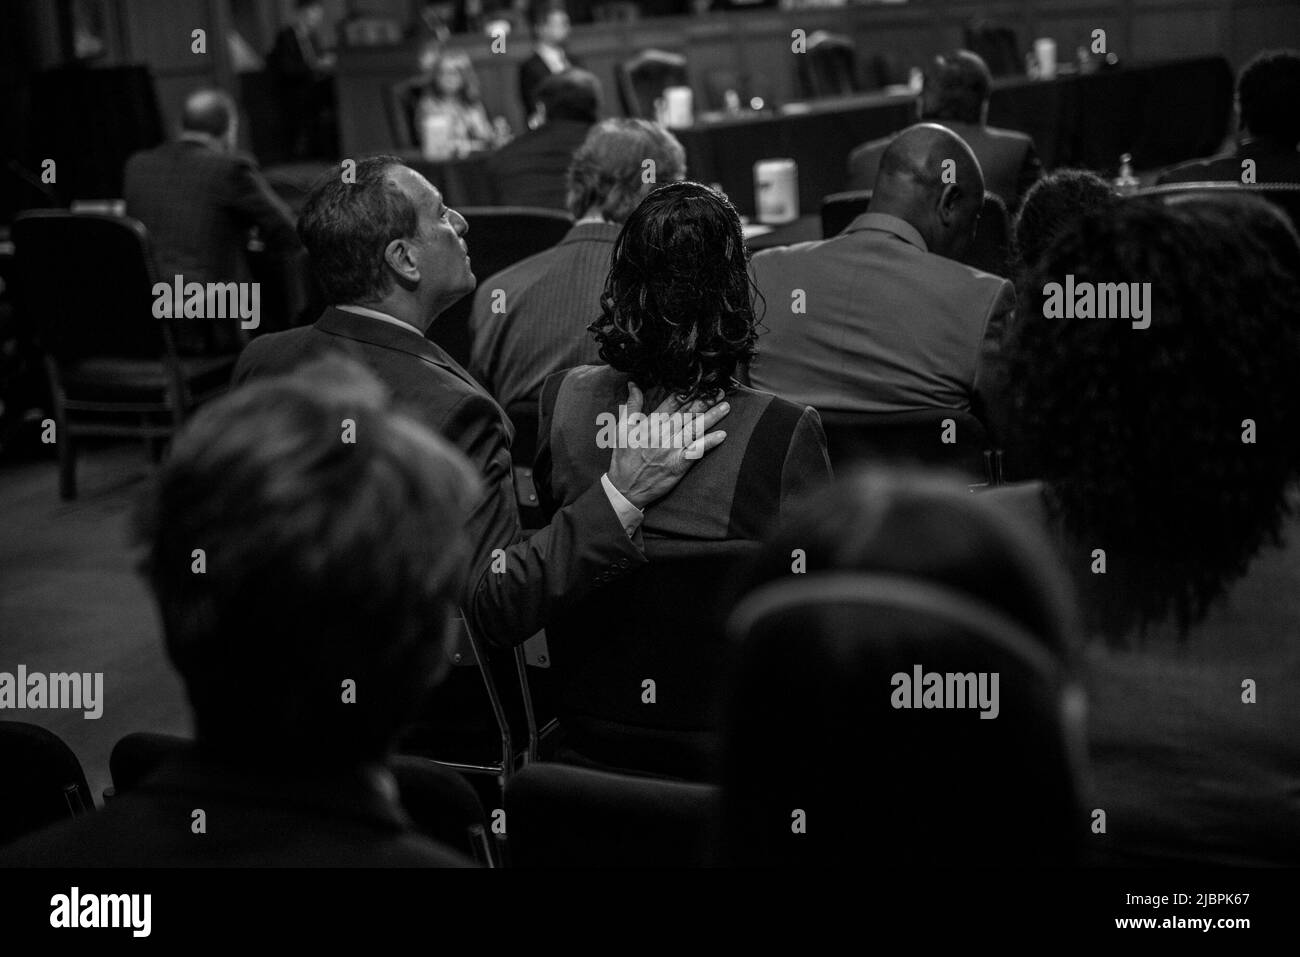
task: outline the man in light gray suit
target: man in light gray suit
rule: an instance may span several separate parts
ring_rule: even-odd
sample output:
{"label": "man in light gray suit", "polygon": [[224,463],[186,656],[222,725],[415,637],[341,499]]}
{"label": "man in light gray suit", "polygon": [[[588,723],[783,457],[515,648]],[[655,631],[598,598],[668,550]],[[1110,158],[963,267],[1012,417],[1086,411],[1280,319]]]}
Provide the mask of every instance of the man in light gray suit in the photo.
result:
{"label": "man in light gray suit", "polygon": [[[1009,210],[1014,210],[1026,191],[1042,174],[1042,166],[1031,137],[1023,133],[986,126],[992,78],[982,58],[970,51],[960,50],[936,58],[925,75],[923,92],[918,103],[921,122],[933,122],[945,126],[966,141],[979,161],[987,189],[1002,198]],[[883,153],[897,134],[856,146],[848,160],[848,190],[872,189]]]}
{"label": "man in light gray suit", "polygon": [[843,233],[830,239],[760,252],[751,260],[755,282],[767,302],[757,356],[750,370],[753,387],[826,411],[890,413],[936,408],[959,409],[985,415],[1000,393],[1000,340],[1015,303],[1010,282],[956,262],[974,235],[985,188],[980,166],[970,148],[954,133],[937,124],[919,124],[902,132],[883,154],[869,211],[855,219]]}

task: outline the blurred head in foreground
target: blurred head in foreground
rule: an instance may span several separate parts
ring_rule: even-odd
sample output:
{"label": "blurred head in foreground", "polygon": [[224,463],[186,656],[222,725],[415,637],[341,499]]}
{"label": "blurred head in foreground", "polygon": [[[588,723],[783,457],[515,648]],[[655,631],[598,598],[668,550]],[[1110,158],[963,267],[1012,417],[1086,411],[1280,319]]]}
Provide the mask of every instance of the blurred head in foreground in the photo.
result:
{"label": "blurred head in foreground", "polygon": [[1082,696],[1070,679],[1074,624],[1068,586],[1044,536],[953,480],[929,472],[852,474],[810,498],[770,541],[752,572],[751,591],[737,606],[729,627],[739,646],[724,749],[722,854],[726,864],[819,866],[852,861],[872,866],[1062,864],[1074,861],[1087,821],[1079,812],[1082,775]]}
{"label": "blurred head in foreground", "polygon": [[[1119,642],[1166,621],[1184,635],[1248,568],[1262,548],[1277,541],[1290,510],[1286,491],[1295,473],[1300,417],[1300,326],[1295,317],[1300,295],[1300,251],[1293,229],[1279,211],[1260,199],[1194,199],[1167,205],[1154,201],[1128,201],[1084,214],[1053,242],[1039,262],[1022,277],[1018,291],[1024,311],[1009,349],[1015,420],[1034,474],[1046,481],[1048,509],[1077,553],[1069,558],[1090,632]],[[1109,284],[1106,301],[1132,302],[1146,290],[1145,318],[1047,318],[1045,305],[1051,283],[1081,289]]]}
{"label": "blurred head in foreground", "polygon": [[350,360],[330,357],[288,376],[249,384],[201,409],[179,434],[139,512],[136,532],[143,549],[142,568],[159,606],[168,653],[186,686],[200,746],[241,760],[338,766],[382,760],[394,734],[445,668],[442,645],[469,552],[462,525],[476,480],[459,451],[415,421],[389,408],[387,393],[372,375]]}

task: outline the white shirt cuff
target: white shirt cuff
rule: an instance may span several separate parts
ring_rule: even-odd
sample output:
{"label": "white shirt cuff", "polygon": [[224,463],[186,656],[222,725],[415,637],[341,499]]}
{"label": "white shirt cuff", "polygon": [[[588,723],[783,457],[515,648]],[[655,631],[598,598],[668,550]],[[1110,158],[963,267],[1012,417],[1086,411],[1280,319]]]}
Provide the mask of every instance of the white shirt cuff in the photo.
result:
{"label": "white shirt cuff", "polygon": [[642,523],[644,516],[644,512],[631,503],[613,484],[606,472],[602,476],[601,483],[606,495],[620,522],[624,528],[629,538],[633,536]]}

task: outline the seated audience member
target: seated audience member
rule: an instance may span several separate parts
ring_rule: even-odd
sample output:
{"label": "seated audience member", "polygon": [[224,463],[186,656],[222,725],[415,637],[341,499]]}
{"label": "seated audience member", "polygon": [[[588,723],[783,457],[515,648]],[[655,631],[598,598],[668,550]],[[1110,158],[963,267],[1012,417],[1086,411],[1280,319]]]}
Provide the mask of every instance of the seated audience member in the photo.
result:
{"label": "seated audience member", "polygon": [[[870,208],[835,238],[759,252],[753,259],[753,272],[767,306],[762,322],[767,328],[750,371],[753,387],[826,411],[888,413],[943,407],[985,413],[1000,397],[997,357],[1002,331],[1015,304],[1011,283],[955,261],[973,238],[985,191],[978,161],[959,137],[941,126],[922,123],[897,136],[883,157]],[[955,161],[955,183],[945,183],[941,172],[946,159]]]}
{"label": "seated audience member", "polygon": [[[446,667],[443,644],[470,550],[462,520],[478,479],[461,453],[412,419],[390,409],[382,385],[358,365],[335,357],[288,377],[256,383],[203,408],[178,435],[138,515],[143,569],[158,605],[168,657],[185,682],[197,744],[103,810],[53,827],[4,850],[4,864],[70,867],[105,866],[473,866],[467,859],[414,833],[385,764],[393,737]],[[195,807],[204,810],[206,831],[197,837],[191,830]],[[340,442],[342,421],[355,422],[357,442]],[[194,548],[204,549],[205,571],[194,574]]]}
{"label": "seated audience member", "polygon": [[1116,203],[1116,195],[1110,184],[1089,170],[1061,169],[1052,172],[1033,185],[1025,196],[1015,222],[1013,244],[1013,259],[1017,275],[1033,267],[1054,239],[1069,228],[1074,221],[1090,210],[1111,208]]}
{"label": "seated audience member", "polygon": [[[747,866],[828,866],[856,860],[875,867],[1055,865],[1075,863],[1089,830],[1081,776],[1083,758],[1082,693],[1073,680],[1078,625],[1066,576],[1042,531],[968,492],[964,482],[933,473],[861,472],[818,492],[783,522],[750,569],[747,591],[730,621],[738,647],[724,749],[721,862]],[[929,674],[998,674],[998,684],[945,703],[953,709],[917,711],[899,704],[899,673],[911,680],[914,666]],[[997,708],[995,721],[971,712],[978,697],[986,714]],[[802,812],[805,830],[795,830],[794,808]],[[792,573],[792,553],[806,562]]]}
{"label": "seated audience member", "polygon": [[[652,570],[718,550],[716,546],[760,542],[801,492],[827,482],[831,470],[817,411],[743,386],[735,376],[752,354],[757,331],[739,216],[725,197],[696,182],[666,184],[652,191],[629,216],[615,246],[599,315],[591,327],[606,365],[580,367],[549,377],[542,395],[540,445],[535,476],[543,505],[569,506],[600,473],[610,444],[624,441],[604,424],[622,418],[622,405],[653,407],[665,398],[689,411],[694,402],[722,395],[728,408],[726,443],[646,513],[643,532]],[[707,771],[713,699],[721,671],[719,643],[709,641],[707,598],[719,585],[713,580],[690,584],[691,594],[661,595],[642,585],[644,609],[630,609],[623,625],[580,605],[570,614],[595,621],[595,628],[557,623],[548,633],[561,691],[561,723],[572,748],[587,758],[620,767],[691,777]],[[672,641],[690,663],[692,690],[648,660],[626,660],[646,650],[628,635],[650,630],[656,650]],[[663,701],[652,714],[641,702],[640,678],[619,682],[592,664],[603,660],[613,669],[644,668],[657,677]],[[665,601],[683,608],[697,634],[685,642],[679,622],[669,626]],[[661,424],[652,418],[643,432],[626,440],[630,445],[657,443]],[[606,684],[627,692],[605,712]],[[587,646],[594,633],[600,647]]]}
{"label": "seated audience member", "polygon": [[597,119],[600,110],[601,90],[598,79],[590,72],[574,69],[550,76],[537,88],[539,125],[496,150],[488,159],[488,170],[492,180],[497,205],[566,209],[566,174],[574,154]]}
{"label": "seated audience member", "polygon": [[429,127],[441,138],[445,138],[444,151],[451,155],[490,147],[496,143],[497,134],[482,102],[476,77],[469,59],[462,54],[445,51],[432,42],[423,48],[420,55],[421,74],[398,86],[396,93],[410,128],[411,143],[426,149],[426,121],[433,121],[436,125]]}
{"label": "seated audience member", "polygon": [[[353,177],[345,181],[338,166],[324,176],[307,201],[299,225],[316,277],[330,305],[313,326],[260,337],[242,354],[234,375],[236,383],[281,373],[324,351],[343,351],[365,363],[422,421],[461,449],[483,477],[487,490],[470,511],[467,525],[474,552],[462,603],[468,619],[486,641],[508,646],[524,641],[542,627],[555,607],[577,599],[646,561],[640,529],[644,507],[670,490],[694,462],[679,449],[615,450],[608,456],[608,468],[545,528],[523,541],[513,483],[510,444],[514,435],[502,410],[467,372],[424,335],[437,316],[475,287],[463,237],[468,225],[458,213],[446,207],[437,188],[393,156],[359,160]],[[715,408],[703,414],[699,451],[707,451],[722,442],[725,433],[704,434],[727,413]]]}
{"label": "seated audience member", "polygon": [[[996,491],[991,497],[1033,512],[1054,532],[1080,595],[1085,626],[1098,641],[1088,657],[1091,753],[1107,830],[1090,845],[1106,863],[1300,864],[1300,756],[1295,748],[1300,660],[1293,643],[1300,632],[1300,605],[1294,600],[1296,435],[1300,433],[1300,331],[1294,308],[1300,297],[1300,245],[1284,216],[1260,199],[1234,200],[1132,201],[1086,214],[1060,237],[1020,283],[1025,313],[1008,348],[1015,418],[1042,484]],[[1128,292],[1128,305],[1102,317],[1058,318],[1043,313],[1055,284],[1069,283],[1082,295],[1092,284],[1111,283]]]}
{"label": "seated audience member", "polygon": [[[609,270],[611,253],[624,221],[656,184],[644,182],[644,160],[653,160],[659,182],[671,182],[685,176],[685,152],[674,136],[663,128],[643,120],[613,118],[591,130],[569,165],[567,204],[576,224],[558,245],[510,267],[481,284],[471,317],[471,371],[507,411],[522,405],[535,407],[547,376],[570,367],[599,362],[599,347],[587,330],[601,308],[600,299]],[[504,312],[493,311],[496,290],[504,292]]]}
{"label": "seated audience member", "polygon": [[536,0],[528,9],[533,31],[533,53],[519,66],[519,89],[525,117],[532,119],[536,108],[538,87],[547,77],[581,65],[568,55],[565,46],[571,30],[570,16],[562,0]]}
{"label": "seated audience member", "polygon": [[[150,233],[154,262],[160,279],[170,283],[178,275],[186,282],[240,282],[252,280],[246,253],[251,229],[255,227],[269,250],[286,257],[300,249],[290,209],[272,190],[251,157],[237,152],[238,111],[229,95],[219,90],[201,90],[189,95],[183,108],[179,139],[130,156],[124,171],[124,194],[127,214],[141,221]],[[239,319],[174,322],[178,350],[192,354],[237,351],[244,341]]]}
{"label": "seated audience member", "polygon": [[337,152],[336,105],[332,75],[336,65],[335,55],[324,48],[320,35],[325,19],[325,8],[321,0],[296,0],[293,21],[278,32],[266,59],[267,68],[275,77],[281,104],[281,118],[287,130],[290,154],[296,158],[324,156]]}
{"label": "seated audience member", "polygon": [[1207,181],[1244,182],[1248,168],[1251,181],[1261,183],[1300,183],[1300,115],[1296,112],[1300,98],[1300,50],[1274,50],[1257,55],[1244,69],[1238,78],[1237,97],[1239,128],[1236,148],[1229,154],[1176,166],[1161,173],[1157,180],[1159,184]]}
{"label": "seated audience member", "polygon": [[[1043,171],[1032,138],[1025,134],[987,126],[987,115],[992,80],[988,68],[979,56],[969,51],[961,50],[935,59],[925,74],[923,91],[918,104],[921,122],[939,123],[964,139],[977,158],[985,179],[986,189],[998,195],[1012,211]],[[884,153],[896,135],[864,143],[853,150],[848,161],[848,189],[872,189]]]}

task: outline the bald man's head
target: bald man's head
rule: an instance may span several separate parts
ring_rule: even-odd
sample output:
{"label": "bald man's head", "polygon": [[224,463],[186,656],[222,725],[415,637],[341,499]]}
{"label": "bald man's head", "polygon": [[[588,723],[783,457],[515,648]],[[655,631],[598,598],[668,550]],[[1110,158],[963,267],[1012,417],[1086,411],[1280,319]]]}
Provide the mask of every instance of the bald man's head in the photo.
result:
{"label": "bald man's head", "polygon": [[977,159],[963,139],[943,126],[925,122],[906,129],[893,140],[882,156],[871,200],[871,211],[892,215],[905,220],[920,232],[931,252],[951,258],[959,257],[973,237],[984,195],[984,178]]}
{"label": "bald man's head", "polygon": [[234,132],[237,121],[237,108],[233,99],[224,91],[212,89],[204,89],[193,92],[185,101],[181,119],[181,127],[184,132],[201,134],[226,143],[233,148]]}

